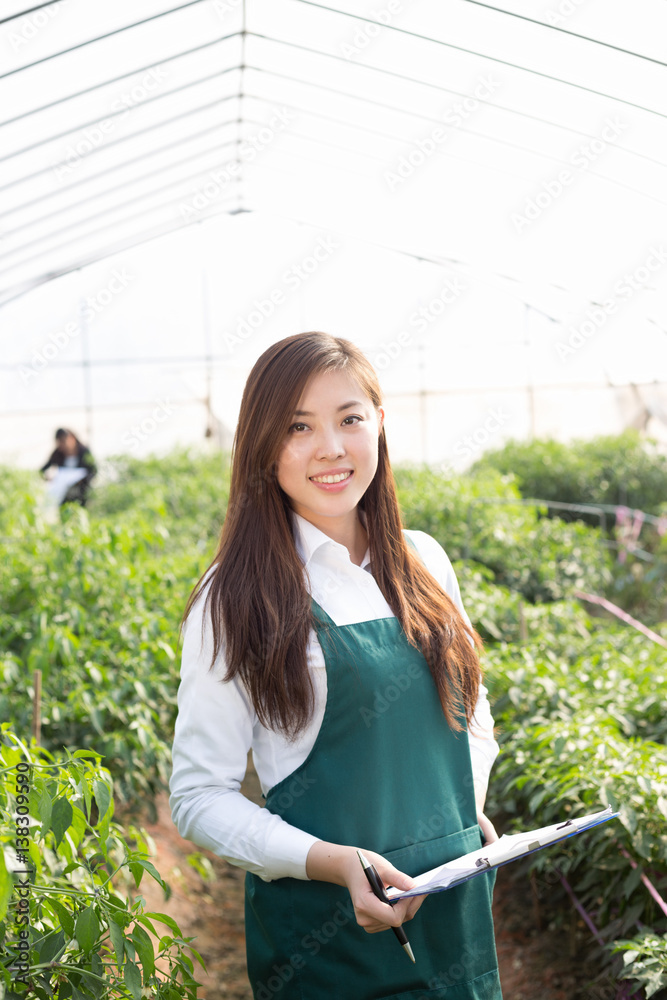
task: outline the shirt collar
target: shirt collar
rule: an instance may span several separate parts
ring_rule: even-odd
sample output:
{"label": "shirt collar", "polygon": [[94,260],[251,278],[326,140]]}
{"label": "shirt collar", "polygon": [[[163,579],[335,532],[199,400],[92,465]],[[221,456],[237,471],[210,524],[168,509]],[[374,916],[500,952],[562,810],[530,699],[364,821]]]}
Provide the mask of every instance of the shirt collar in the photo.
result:
{"label": "shirt collar", "polygon": [[[317,551],[325,545],[333,546],[344,551],[349,559],[349,553],[346,547],[334,540],[301,515],[290,509],[290,511],[296,546],[300,557],[306,567]],[[360,568],[367,569],[370,562],[370,550],[368,547]],[[366,527],[366,513],[359,508],[359,515],[362,522]]]}

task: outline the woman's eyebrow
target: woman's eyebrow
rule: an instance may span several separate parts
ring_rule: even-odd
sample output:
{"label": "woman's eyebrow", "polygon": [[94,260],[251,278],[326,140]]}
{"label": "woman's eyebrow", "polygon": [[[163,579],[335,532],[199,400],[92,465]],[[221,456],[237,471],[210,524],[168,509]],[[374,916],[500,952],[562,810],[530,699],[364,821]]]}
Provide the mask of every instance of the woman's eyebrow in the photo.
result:
{"label": "woman's eyebrow", "polygon": [[[364,405],[362,402],[353,400],[343,404],[337,408],[337,413],[352,407],[360,407]],[[316,415],[309,411],[295,410],[293,416],[304,416],[311,417]]]}

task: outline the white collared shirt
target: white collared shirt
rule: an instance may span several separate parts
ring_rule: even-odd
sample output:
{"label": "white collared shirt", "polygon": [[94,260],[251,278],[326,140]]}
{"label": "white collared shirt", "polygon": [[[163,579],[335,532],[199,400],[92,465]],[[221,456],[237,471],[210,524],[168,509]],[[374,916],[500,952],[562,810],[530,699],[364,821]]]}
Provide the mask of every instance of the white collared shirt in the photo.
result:
{"label": "white collared shirt", "polygon": [[[245,774],[250,747],[263,794],[301,765],[312,748],[323,718],[327,689],[327,677],[323,653],[315,631],[311,631],[307,652],[315,693],[315,711],[308,725],[294,743],[261,725],[240,681],[222,682],[226,669],[222,651],[209,671],[213,648],[210,618],[205,616],[203,644],[201,640],[204,594],[194,604],[184,628],[178,709],[172,753],[173,767],[169,788],[171,814],[181,836],[268,881],[287,876],[306,879],[306,856],[317,838],[289,824],[280,817],[251,802],[239,790]],[[360,567],[352,562],[347,548],[329,537],[303,517],[292,512],[297,550],[304,564],[309,593],[338,626],[394,616],[371,573],[368,549]],[[486,690],[482,684],[469,736],[474,783],[485,787],[498,750]],[[458,583],[448,556],[436,540],[422,531],[407,531],[426,566],[468,620],[462,605]]]}

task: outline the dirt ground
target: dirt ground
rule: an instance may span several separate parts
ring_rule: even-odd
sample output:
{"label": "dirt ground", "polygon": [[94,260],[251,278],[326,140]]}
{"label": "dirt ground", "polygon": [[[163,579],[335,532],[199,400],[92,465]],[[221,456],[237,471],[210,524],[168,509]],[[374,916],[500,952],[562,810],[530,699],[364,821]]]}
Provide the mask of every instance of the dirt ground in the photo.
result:
{"label": "dirt ground", "polygon": [[[162,890],[150,877],[144,877],[139,891],[146,901],[147,909],[168,913],[178,921],[185,937],[194,937],[193,944],[202,955],[207,967],[206,973],[195,963],[196,978],[203,984],[198,994],[204,1000],[253,1000],[246,973],[243,918],[244,872],[229,865],[209,852],[202,852],[210,859],[215,877],[206,881],[187,860],[197,848],[180,838],[171,820],[167,796],[158,799],[158,822],[142,824],[155,842],[156,853],[152,860],[172,891],[167,901]],[[555,929],[542,908],[539,915],[544,926],[539,930],[535,927],[536,913],[530,882],[524,874],[518,881],[510,865],[499,870],[494,895],[494,915],[501,981],[505,1000],[598,1000],[613,1000],[617,990],[612,986],[590,988],[593,973],[577,955],[582,935],[574,918],[570,929]],[[261,802],[256,779],[250,772],[243,789],[245,794]]]}

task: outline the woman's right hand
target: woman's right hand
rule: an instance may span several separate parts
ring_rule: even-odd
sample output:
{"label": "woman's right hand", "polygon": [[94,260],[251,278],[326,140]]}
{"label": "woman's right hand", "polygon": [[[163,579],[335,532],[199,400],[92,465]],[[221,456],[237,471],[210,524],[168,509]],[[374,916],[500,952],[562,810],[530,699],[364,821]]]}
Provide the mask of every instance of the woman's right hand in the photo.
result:
{"label": "woman's right hand", "polygon": [[[309,878],[346,886],[352,899],[357,923],[369,933],[377,933],[402,924],[412,919],[426,897],[422,895],[408,898],[391,905],[383,902],[376,897],[361,866],[356,847],[337,845],[318,840],[311,848],[307,857],[306,870]],[[374,865],[385,886],[391,885],[399,889],[405,890],[413,887],[415,880],[394,867],[380,854],[360,848],[366,859]]]}

